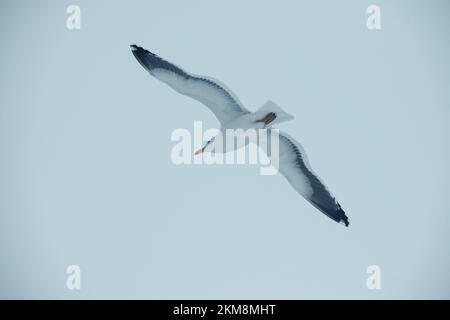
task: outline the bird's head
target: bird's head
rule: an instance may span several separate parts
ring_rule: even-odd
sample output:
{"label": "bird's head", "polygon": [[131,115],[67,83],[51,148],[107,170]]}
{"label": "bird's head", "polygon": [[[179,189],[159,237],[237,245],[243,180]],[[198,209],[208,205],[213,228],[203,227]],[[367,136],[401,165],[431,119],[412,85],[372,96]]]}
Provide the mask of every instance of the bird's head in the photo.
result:
{"label": "bird's head", "polygon": [[210,152],[214,151],[214,143],[215,137],[213,137],[200,149],[195,152],[195,156],[196,155],[206,152]]}

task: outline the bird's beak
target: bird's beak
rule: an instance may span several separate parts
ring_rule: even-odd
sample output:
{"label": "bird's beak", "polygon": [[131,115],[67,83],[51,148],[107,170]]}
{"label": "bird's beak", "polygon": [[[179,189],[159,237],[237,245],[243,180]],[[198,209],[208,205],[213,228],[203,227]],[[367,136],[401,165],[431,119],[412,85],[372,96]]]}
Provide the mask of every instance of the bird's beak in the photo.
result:
{"label": "bird's beak", "polygon": [[205,147],[204,147],[200,149],[195,152],[195,156],[196,155],[200,154],[204,152]]}

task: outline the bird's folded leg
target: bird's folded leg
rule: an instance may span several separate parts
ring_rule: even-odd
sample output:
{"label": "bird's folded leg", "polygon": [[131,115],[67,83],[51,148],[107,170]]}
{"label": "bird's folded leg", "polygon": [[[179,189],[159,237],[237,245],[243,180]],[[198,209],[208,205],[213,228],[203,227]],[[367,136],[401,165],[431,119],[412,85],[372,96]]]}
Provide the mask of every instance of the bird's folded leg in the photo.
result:
{"label": "bird's folded leg", "polygon": [[272,122],[277,118],[276,113],[273,112],[269,112],[269,113],[262,118],[263,119],[256,120],[256,122],[262,122],[266,125],[270,124]]}

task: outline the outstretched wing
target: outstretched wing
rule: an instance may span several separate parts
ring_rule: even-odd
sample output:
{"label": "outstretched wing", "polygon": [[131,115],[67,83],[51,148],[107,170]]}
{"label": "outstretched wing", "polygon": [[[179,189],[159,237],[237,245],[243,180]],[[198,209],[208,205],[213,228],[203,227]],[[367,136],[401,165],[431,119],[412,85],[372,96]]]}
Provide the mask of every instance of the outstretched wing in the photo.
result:
{"label": "outstretched wing", "polygon": [[244,114],[249,113],[242,105],[233,93],[222,84],[215,80],[205,77],[195,76],[184,71],[180,68],[166,61],[155,54],[135,45],[131,45],[132,52],[141,65],[153,76],[159,80],[167,84],[175,90],[180,93],[195,99],[207,106],[215,115],[222,125]]}
{"label": "outstretched wing", "polygon": [[347,217],[339,204],[325,186],[315,174],[310,167],[306,154],[300,144],[294,139],[288,135],[280,132],[279,135],[279,170],[282,174],[287,179],[294,189],[318,209],[329,217],[337,222],[343,222],[346,226],[350,225]]}

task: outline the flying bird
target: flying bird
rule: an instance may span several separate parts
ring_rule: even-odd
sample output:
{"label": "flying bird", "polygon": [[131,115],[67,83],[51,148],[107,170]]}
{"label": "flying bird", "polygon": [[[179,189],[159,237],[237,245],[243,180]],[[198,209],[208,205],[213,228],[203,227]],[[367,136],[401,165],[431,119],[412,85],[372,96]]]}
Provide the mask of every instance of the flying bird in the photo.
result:
{"label": "flying bird", "polygon": [[[208,107],[220,121],[222,133],[227,129],[241,129],[246,130],[250,128],[259,129],[269,128],[274,124],[294,118],[284,111],[272,101],[267,101],[257,112],[251,112],[245,108],[236,96],[225,85],[214,79],[207,77],[194,75],[185,71],[144,48],[131,44],[132,53],[138,61],[152,76],[165,83],[179,93],[197,100]],[[330,218],[337,222],[349,225],[348,217],[334,197],[313,171],[309,163],[306,155],[300,143],[285,133],[280,131],[279,136],[279,171],[288,181],[294,189],[314,206]],[[206,143],[196,154],[211,151],[214,147],[214,138]]]}

